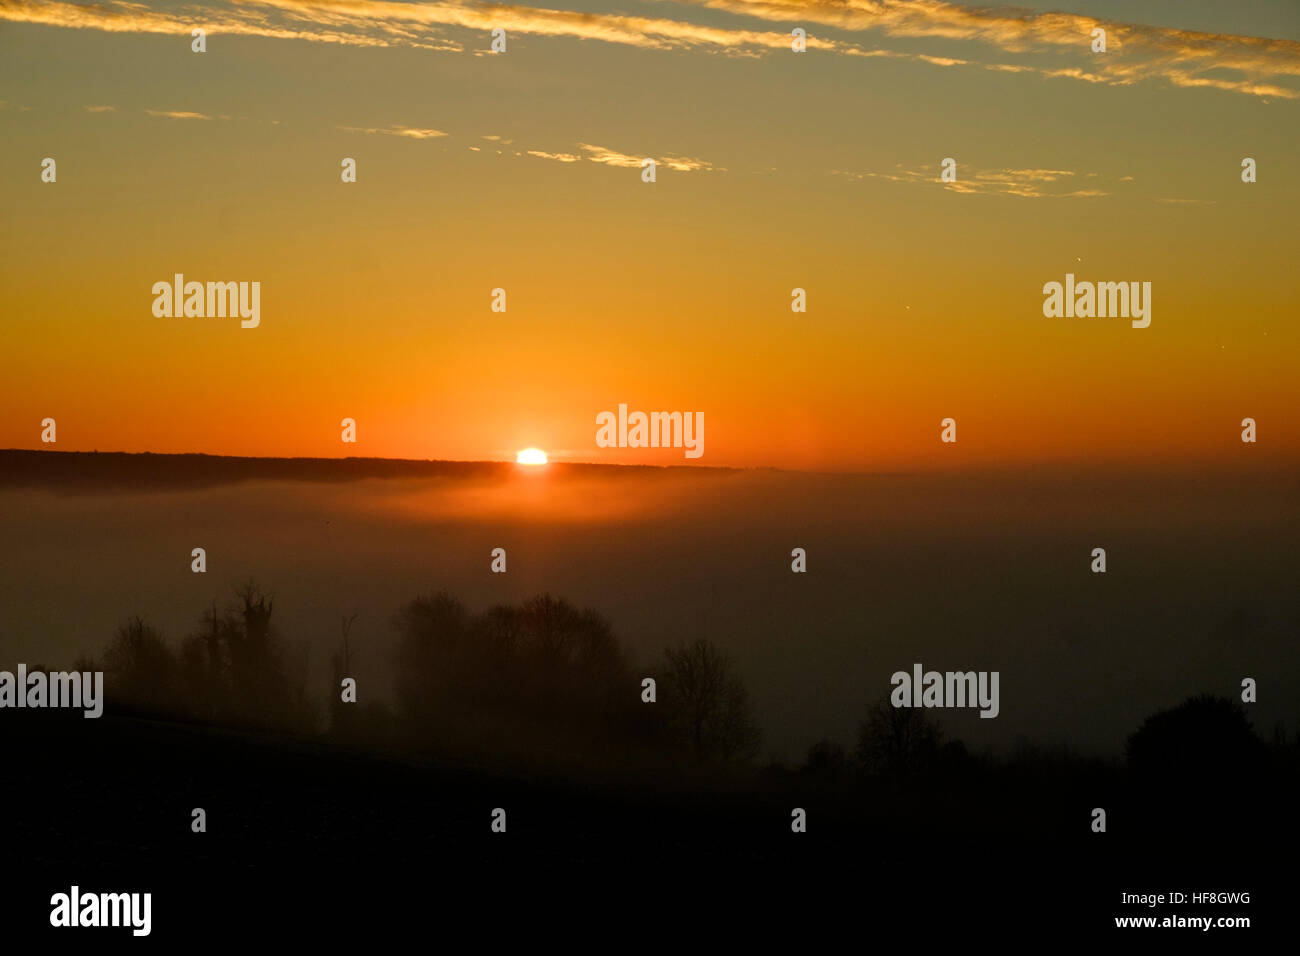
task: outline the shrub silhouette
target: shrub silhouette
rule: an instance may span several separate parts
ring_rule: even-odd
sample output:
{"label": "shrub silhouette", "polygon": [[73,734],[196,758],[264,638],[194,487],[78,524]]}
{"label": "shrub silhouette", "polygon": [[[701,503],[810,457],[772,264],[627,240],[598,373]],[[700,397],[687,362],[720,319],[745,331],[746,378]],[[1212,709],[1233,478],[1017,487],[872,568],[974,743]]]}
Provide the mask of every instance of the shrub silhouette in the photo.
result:
{"label": "shrub silhouette", "polygon": [[697,762],[718,761],[724,762],[753,757],[757,752],[761,737],[750,706],[747,690],[735,671],[731,660],[706,639],[701,638],[691,642],[684,642],[665,649],[663,666],[664,676],[659,685],[672,736],[689,750]]}
{"label": "shrub silhouette", "polygon": [[[863,769],[869,774],[898,778],[908,777],[934,769],[941,753],[942,730],[920,707],[894,707],[887,695],[869,707],[866,718],[859,726],[856,756]],[[950,752],[956,759],[959,755],[955,750]]]}
{"label": "shrub silhouette", "polygon": [[162,633],[144,621],[140,615],[134,615],[118,627],[103,655],[107,692],[121,711],[172,714],[178,707],[180,698],[178,684],[179,666]]}
{"label": "shrub silhouette", "polygon": [[804,775],[825,781],[835,781],[845,777],[850,771],[849,758],[843,746],[829,738],[823,738],[810,747],[801,771]]}
{"label": "shrub silhouette", "polygon": [[236,589],[237,605],[223,614],[218,612],[215,601],[200,619],[199,627],[174,652],[163,634],[137,614],[118,627],[103,654],[107,698],[114,712],[204,721],[208,723],[308,731],[316,728],[316,706],[307,696],[305,658],[296,658],[292,680],[284,665],[281,642],[270,624],[273,600],[252,581]]}
{"label": "shrub silhouette", "polygon": [[474,742],[499,748],[507,738],[526,750],[527,741],[583,746],[610,742],[645,721],[633,711],[637,701],[630,668],[608,622],[593,610],[579,610],[565,600],[542,594],[516,606],[499,605],[472,616],[458,600],[443,590],[411,602],[396,615],[395,692],[398,719],[410,740]]}
{"label": "shrub silhouette", "polygon": [[1257,767],[1263,754],[1262,743],[1256,735],[1241,704],[1229,699],[1208,695],[1192,696],[1177,707],[1152,714],[1127,740],[1126,756],[1129,767],[1143,782],[1184,782],[1197,779],[1204,783],[1217,782],[1227,785],[1234,783],[1237,775]]}

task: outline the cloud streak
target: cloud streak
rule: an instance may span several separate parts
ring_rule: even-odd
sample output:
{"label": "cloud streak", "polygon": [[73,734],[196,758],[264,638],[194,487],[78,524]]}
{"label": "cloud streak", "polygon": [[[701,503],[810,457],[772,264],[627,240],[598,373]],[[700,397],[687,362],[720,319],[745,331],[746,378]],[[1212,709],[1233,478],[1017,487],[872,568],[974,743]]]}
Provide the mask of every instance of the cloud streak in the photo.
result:
{"label": "cloud streak", "polygon": [[557,161],[563,163],[572,163],[581,162],[582,157],[578,155],[569,153],[554,153],[538,150],[527,150],[526,154],[530,156]]}
{"label": "cloud streak", "polygon": [[600,164],[630,168],[640,168],[643,158],[654,158],[656,165],[675,171],[685,172],[702,171],[725,171],[723,167],[718,167],[707,161],[698,158],[676,156],[652,157],[640,157],[616,151],[605,147],[579,142],[578,147],[587,153],[587,159]]}
{"label": "cloud streak", "polygon": [[403,126],[393,126],[381,128],[367,127],[339,126],[338,129],[349,132],[360,133],[368,135],[384,135],[421,140],[444,137],[450,135],[443,131],[430,128],[418,128]]}
{"label": "cloud streak", "polygon": [[[1278,83],[1300,75],[1300,44],[1295,41],[1193,31],[1102,20],[1078,14],[1033,11],[1014,7],[985,8],[934,0],[681,0],[686,3],[771,22],[818,24],[850,32],[877,31],[892,37],[976,42],[1012,53],[1074,54],[1088,63],[1088,68],[1068,67],[1054,69],[1026,64],[988,64],[986,68],[1124,85],[1158,77],[1180,87],[1201,87],[1260,96],[1298,98],[1300,91]],[[1107,32],[1107,53],[1091,53],[1091,31],[1099,27]],[[1204,75],[1212,70],[1230,70],[1243,74],[1236,78]]]}
{"label": "cloud streak", "polygon": [[[1010,169],[968,170],[960,166],[957,181],[948,183],[940,182],[940,170],[937,165],[917,168],[906,168],[900,165],[891,171],[851,172],[836,170],[832,174],[855,180],[879,179],[897,183],[926,184],[961,194],[1009,196],[1019,198],[1093,198],[1109,195],[1106,191],[1093,188],[1074,188],[1078,174],[1074,171],[1050,169]],[[1093,174],[1087,174],[1086,178],[1093,178]]]}
{"label": "cloud streak", "polygon": [[[191,28],[202,25],[210,34],[227,34],[373,47],[406,46],[439,51],[464,51],[466,46],[446,33],[455,30],[482,33],[504,26],[509,35],[588,40],[652,50],[700,50],[734,56],[756,57],[790,49],[790,25],[813,25],[845,34],[874,33],[906,41],[929,40],[975,44],[970,55],[958,56],[894,49],[873,49],[848,39],[808,35],[808,52],[907,60],[943,68],[963,67],[1119,86],[1159,79],[1184,89],[1210,89],[1262,97],[1300,99],[1294,80],[1300,76],[1300,42],[1200,32],[1105,21],[1076,14],[1031,11],[1013,7],[986,8],[933,0],[679,0],[678,9],[704,8],[760,23],[768,29],[728,28],[681,19],[597,13],[519,5],[443,1],[401,3],[390,0],[233,0],[224,7],[182,7],[164,12],[130,0],[83,5],[55,0],[0,0],[0,20],[100,31],[188,35]],[[979,47],[1010,53],[1053,57],[1055,63],[980,62]],[[1097,26],[1107,30],[1107,53],[1090,53],[1090,33]]]}
{"label": "cloud streak", "polygon": [[149,115],[154,117],[183,120],[188,119],[211,120],[211,116],[199,112],[183,111],[164,111],[148,109],[145,112]]}

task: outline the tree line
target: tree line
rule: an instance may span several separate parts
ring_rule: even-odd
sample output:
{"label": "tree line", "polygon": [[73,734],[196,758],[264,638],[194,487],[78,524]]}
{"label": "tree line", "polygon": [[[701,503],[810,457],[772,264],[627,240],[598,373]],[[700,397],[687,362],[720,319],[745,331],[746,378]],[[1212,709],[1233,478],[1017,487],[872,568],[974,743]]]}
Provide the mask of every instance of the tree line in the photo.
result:
{"label": "tree line", "polygon": [[[329,684],[312,693],[307,642],[287,640],[273,623],[275,597],[251,581],[233,589],[233,598],[222,608],[213,600],[178,646],[138,614],[118,626],[99,659],[81,658],[77,670],[104,670],[108,712],[230,727],[325,735],[347,745],[473,756],[488,754],[607,762],[618,756],[660,757],[688,765],[745,764],[759,757],[762,739],[749,694],[732,659],[708,639],[683,640],[667,647],[651,666],[636,666],[602,614],[547,594],[473,613],[445,590],[409,600],[392,618],[392,693],[385,702],[373,693],[347,703],[341,689],[357,661],[349,636],[354,617],[341,619],[341,637],[330,659]],[[1152,715],[1127,739],[1126,764],[1147,779],[1180,780],[1200,766],[1244,772],[1275,759],[1294,765],[1300,746],[1279,727],[1268,745],[1257,736],[1241,703],[1204,694]],[[864,775],[907,782],[987,770],[991,757],[971,753],[921,708],[894,708],[886,696],[868,705],[851,750],[828,738],[811,746],[799,772],[828,780]],[[1082,764],[1064,747],[1050,753],[1023,743],[1005,764]]]}
{"label": "tree line", "polygon": [[109,712],[234,727],[329,735],[345,742],[433,750],[484,752],[553,750],[579,757],[628,750],[685,757],[698,764],[744,762],[757,756],[761,738],[747,691],[731,659],[706,638],[667,647],[653,667],[637,669],[602,614],[547,594],[473,613],[445,590],[412,599],[393,616],[391,703],[371,695],[345,702],[342,683],[351,675],[357,653],[349,638],[354,617],[341,619],[341,638],[330,659],[329,682],[321,694],[310,693],[308,644],[286,639],[273,624],[274,597],[252,581],[234,589],[234,599],[221,609],[214,600],[177,646],[139,614],[118,626],[99,660],[84,657],[75,665],[82,670],[105,670]]}

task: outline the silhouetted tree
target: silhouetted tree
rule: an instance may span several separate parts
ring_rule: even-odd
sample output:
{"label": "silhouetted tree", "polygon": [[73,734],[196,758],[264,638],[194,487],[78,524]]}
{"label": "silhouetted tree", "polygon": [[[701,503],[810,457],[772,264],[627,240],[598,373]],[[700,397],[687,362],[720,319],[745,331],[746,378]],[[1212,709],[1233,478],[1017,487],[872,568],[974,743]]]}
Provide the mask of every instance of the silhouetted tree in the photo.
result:
{"label": "silhouetted tree", "polygon": [[516,690],[533,701],[539,719],[552,715],[564,722],[575,723],[603,714],[627,692],[627,665],[608,622],[595,611],[578,609],[565,600],[543,595],[525,600],[518,612],[515,653],[520,670],[514,682]]}
{"label": "silhouetted tree", "polygon": [[310,692],[310,662],[311,644],[305,640],[297,639],[288,642],[286,652],[281,655],[281,672],[283,681],[285,712],[278,719],[285,728],[303,732],[313,732],[320,729],[320,710],[319,703]]}
{"label": "silhouetted tree", "polygon": [[220,721],[233,719],[236,710],[231,682],[230,648],[238,643],[238,622],[230,615],[221,614],[214,599],[200,619],[197,629],[183,642],[180,656],[181,680],[191,712],[197,718],[207,721]]}
{"label": "silhouetted tree", "polygon": [[306,694],[306,661],[301,648],[294,658],[292,680],[287,676],[277,637],[270,624],[273,602],[253,581],[235,590],[240,604],[220,615],[215,604],[201,616],[198,629],[182,642],[179,653],[172,652],[162,634],[136,615],[118,628],[104,654],[104,670],[112,675],[105,693],[136,711],[215,722],[307,730],[316,729],[317,710]]}
{"label": "silhouetted tree", "polygon": [[839,779],[848,773],[848,756],[843,746],[829,738],[824,738],[810,747],[802,770],[806,775],[829,780]]}
{"label": "silhouetted tree", "polygon": [[660,689],[672,729],[698,761],[727,761],[752,757],[757,752],[761,737],[751,711],[747,690],[734,669],[732,662],[708,640],[701,638],[667,648],[664,653],[664,674]]}
{"label": "silhouetted tree", "polygon": [[355,716],[353,704],[344,703],[342,699],[342,681],[346,678],[355,676],[352,672],[352,660],[349,638],[352,627],[358,614],[341,617],[341,640],[339,649],[331,656],[331,681],[327,692],[330,705],[330,728],[333,733],[347,732],[352,725],[348,723]]}
{"label": "silhouetted tree", "polygon": [[240,604],[237,610],[243,627],[228,632],[230,668],[232,680],[236,687],[255,692],[272,680],[276,670],[272,652],[270,620],[273,612],[274,598],[264,592],[252,580],[234,589]]}
{"label": "silhouetted tree", "polygon": [[1126,755],[1129,766],[1141,778],[1149,781],[1182,782],[1195,778],[1207,782],[1216,781],[1228,785],[1237,783],[1236,774],[1258,766],[1263,748],[1241,704],[1233,700],[1209,695],[1192,696],[1177,707],[1150,715],[1127,741]]}
{"label": "silhouetted tree", "polygon": [[177,661],[161,632],[145,622],[139,615],[135,615],[119,626],[104,653],[104,669],[111,678],[107,683],[109,695],[129,708],[156,711],[171,711],[177,705],[176,682],[178,671]]}
{"label": "silhouetted tree", "polygon": [[398,630],[398,639],[395,650],[395,692],[398,715],[407,721],[427,722],[443,709],[449,701],[462,695],[464,688],[456,685],[457,672],[462,670],[457,661],[465,652],[469,616],[461,603],[444,590],[431,595],[413,600],[397,614],[395,622]]}
{"label": "silhouetted tree", "polygon": [[871,706],[865,719],[859,726],[856,754],[858,761],[868,773],[896,777],[907,777],[933,768],[940,749],[942,730],[920,707],[894,707],[887,695]]}
{"label": "silhouetted tree", "polygon": [[626,727],[636,702],[627,663],[607,621],[592,610],[580,610],[564,600],[546,594],[531,598],[517,606],[496,605],[479,615],[470,615],[461,603],[444,591],[414,600],[397,614],[396,691],[398,716],[409,732],[492,743],[495,751],[507,736],[510,743],[526,747],[525,737],[539,747],[562,741],[588,744],[617,737]]}

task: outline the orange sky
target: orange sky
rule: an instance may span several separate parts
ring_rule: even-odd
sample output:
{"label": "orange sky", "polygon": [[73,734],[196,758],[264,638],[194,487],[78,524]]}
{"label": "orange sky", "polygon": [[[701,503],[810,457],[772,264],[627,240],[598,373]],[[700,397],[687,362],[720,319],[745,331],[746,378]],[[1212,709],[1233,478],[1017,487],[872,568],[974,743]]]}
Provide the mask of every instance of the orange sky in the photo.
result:
{"label": "orange sky", "polygon": [[[1124,46],[1104,64],[1057,35],[1017,53],[1013,41],[820,26],[822,37],[893,55],[771,48],[736,57],[715,37],[645,49],[630,41],[550,34],[522,15],[507,55],[476,56],[483,30],[437,28],[454,51],[217,34],[201,56],[181,36],[132,23],[122,31],[8,23],[0,34],[5,230],[1,268],[0,447],[40,448],[41,419],[57,419],[59,449],[271,455],[502,458],[536,445],[558,459],[686,465],[681,449],[598,449],[595,418],[602,410],[703,411],[706,464],[850,471],[1061,462],[1282,463],[1300,459],[1294,278],[1298,44],[1261,48],[1244,70],[1236,39],[1215,35],[1205,41],[1236,88],[1190,84],[1157,28],[1118,28]],[[1044,318],[1042,285],[1069,272],[1081,279],[1153,282],[1152,326],[1134,330],[1126,320]],[[195,281],[260,281],[261,326],[243,330],[236,319],[154,317],[150,287],[180,271]],[[788,33],[789,22],[651,3],[645,13],[710,30]],[[648,184],[618,157],[690,158]],[[938,183],[940,158],[958,159],[958,189]],[[1102,71],[1095,82],[1044,74],[1073,67]],[[957,419],[957,445],[939,443],[939,421]],[[1245,416],[1260,423],[1257,446],[1238,440]],[[1259,182],[1240,182],[1241,157],[1257,158]],[[339,182],[343,156],[358,159],[358,182]],[[58,182],[40,182],[40,160],[56,157]],[[792,288],[807,289],[808,313],[790,312]],[[340,442],[342,418],[357,419],[358,443]],[[507,289],[507,313],[489,311],[495,287]]]}

